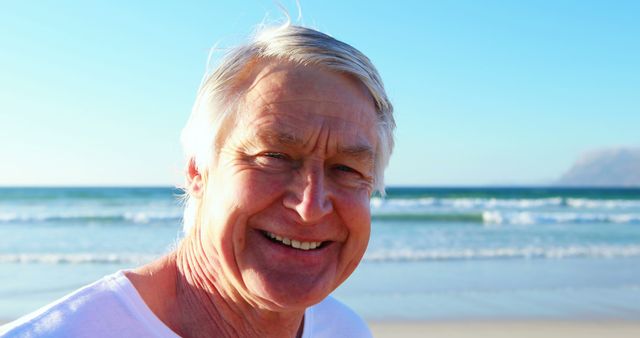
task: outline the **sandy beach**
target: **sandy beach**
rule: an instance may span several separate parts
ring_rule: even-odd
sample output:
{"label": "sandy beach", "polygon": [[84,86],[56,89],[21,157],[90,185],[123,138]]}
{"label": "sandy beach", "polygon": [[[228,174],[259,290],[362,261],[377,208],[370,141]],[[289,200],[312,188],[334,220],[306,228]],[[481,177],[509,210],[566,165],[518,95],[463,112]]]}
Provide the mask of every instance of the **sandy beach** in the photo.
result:
{"label": "sandy beach", "polygon": [[[415,338],[436,337],[459,338],[545,338],[556,337],[569,338],[573,337],[580,338],[635,338],[640,337],[640,321],[573,321],[532,320],[528,321],[393,321],[372,321],[368,323],[375,338]],[[8,320],[0,320],[0,326],[8,322]]]}
{"label": "sandy beach", "polygon": [[603,337],[630,338],[640,337],[640,321],[572,321],[533,320],[529,321],[446,321],[442,322],[422,321],[407,322],[399,321],[374,321],[369,324],[375,338],[383,338],[402,337],[406,338],[421,337],[474,338],[490,337],[495,338],[537,338],[562,337],[599,338]]}

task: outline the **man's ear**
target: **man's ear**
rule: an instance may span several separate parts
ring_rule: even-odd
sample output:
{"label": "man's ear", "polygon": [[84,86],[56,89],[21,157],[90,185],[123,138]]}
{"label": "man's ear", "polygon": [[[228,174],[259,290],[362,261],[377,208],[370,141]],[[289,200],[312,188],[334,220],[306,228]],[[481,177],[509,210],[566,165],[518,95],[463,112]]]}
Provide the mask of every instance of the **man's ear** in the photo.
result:
{"label": "man's ear", "polygon": [[204,186],[203,188],[204,182],[203,178],[196,166],[195,159],[191,158],[188,165],[186,175],[187,184],[186,185],[187,189],[191,196],[197,198],[201,198],[203,194]]}

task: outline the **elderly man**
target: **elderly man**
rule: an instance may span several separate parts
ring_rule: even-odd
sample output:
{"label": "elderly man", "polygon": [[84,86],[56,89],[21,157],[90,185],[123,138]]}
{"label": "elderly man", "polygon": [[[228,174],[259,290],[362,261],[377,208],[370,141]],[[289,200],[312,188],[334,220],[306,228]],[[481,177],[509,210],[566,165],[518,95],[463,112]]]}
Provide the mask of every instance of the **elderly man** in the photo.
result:
{"label": "elderly man", "polygon": [[383,173],[393,146],[393,122],[392,110],[377,71],[366,57],[350,46],[309,28],[287,25],[263,31],[250,42],[231,51],[216,70],[205,79],[197,97],[192,114],[183,132],[183,141],[188,160],[186,192],[188,199],[185,215],[185,237],[175,251],[151,264],[109,276],[5,327],[5,335],[23,337],[271,337],[369,337],[370,333],[362,320],[350,310],[329,296],[357,267],[366,249],[370,232],[369,200],[373,191],[383,188]]}

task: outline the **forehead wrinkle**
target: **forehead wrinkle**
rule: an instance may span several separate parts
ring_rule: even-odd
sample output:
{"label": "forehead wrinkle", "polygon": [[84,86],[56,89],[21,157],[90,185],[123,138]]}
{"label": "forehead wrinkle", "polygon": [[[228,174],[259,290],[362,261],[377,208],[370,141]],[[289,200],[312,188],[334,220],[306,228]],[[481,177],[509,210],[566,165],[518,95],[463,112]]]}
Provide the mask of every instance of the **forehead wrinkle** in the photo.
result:
{"label": "forehead wrinkle", "polygon": [[[324,119],[338,121],[343,124],[355,124],[367,130],[373,127],[371,121],[367,116],[369,112],[364,112],[365,108],[354,105],[353,109],[346,115],[335,114],[331,111],[321,112],[316,111],[317,107],[312,103],[326,103],[327,101],[322,100],[300,99],[293,99],[291,100],[265,103],[258,105],[254,105],[255,109],[263,111],[273,115],[276,120],[282,117],[286,118],[287,116],[307,121],[310,119]],[[303,101],[307,102],[311,104],[307,109],[301,109],[296,106],[296,114],[288,113],[280,113],[277,106],[296,103]],[[328,101],[337,105],[341,105],[341,103],[339,102]],[[377,119],[376,115],[373,120]],[[343,104],[341,108],[345,108]]]}
{"label": "forehead wrinkle", "polygon": [[[330,103],[343,106],[348,105],[344,102],[327,97],[323,98],[302,97],[296,98],[282,99],[276,98],[267,100],[265,95],[263,93],[259,93],[259,96],[265,104],[265,106],[269,106],[281,104],[294,103],[304,102],[315,103]],[[350,103],[349,106],[360,106],[367,103],[360,103],[356,104],[354,103]]]}
{"label": "forehead wrinkle", "polygon": [[[267,142],[267,144],[278,144],[296,147],[305,147],[306,142],[299,136],[284,130],[261,129],[256,134],[257,138],[262,141]],[[353,145],[347,145],[337,146],[337,154],[344,155],[364,161],[372,162],[375,157],[375,153],[370,144],[355,144]]]}
{"label": "forehead wrinkle", "polygon": [[269,144],[282,144],[292,146],[302,146],[304,143],[302,139],[296,135],[287,132],[283,130],[271,130],[267,129],[265,130],[261,130],[257,132],[257,137],[261,140],[265,141]]}
{"label": "forehead wrinkle", "polygon": [[[366,100],[356,103],[345,100],[341,100],[340,97],[335,97],[335,93],[325,93],[322,91],[301,91],[297,88],[292,88],[286,83],[279,83],[271,81],[267,85],[259,86],[258,81],[249,88],[244,96],[244,103],[251,103],[246,106],[258,110],[273,111],[276,106],[294,104],[298,103],[308,104],[309,112],[315,111],[320,106],[327,103],[342,107],[342,108],[349,107],[348,109],[353,111],[353,115],[357,115],[356,112],[362,112],[373,108],[373,114],[377,118],[374,100]],[[321,114],[347,120],[349,118],[333,115],[330,111]]]}

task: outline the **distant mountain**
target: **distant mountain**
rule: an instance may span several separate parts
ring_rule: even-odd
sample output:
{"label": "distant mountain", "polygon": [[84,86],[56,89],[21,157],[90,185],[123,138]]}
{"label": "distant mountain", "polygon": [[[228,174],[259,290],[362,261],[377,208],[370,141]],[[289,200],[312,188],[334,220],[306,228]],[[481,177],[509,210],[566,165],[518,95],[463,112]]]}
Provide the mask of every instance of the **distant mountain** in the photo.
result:
{"label": "distant mountain", "polygon": [[556,183],[557,185],[566,186],[625,187],[640,187],[640,148],[614,148],[590,152],[583,155],[574,164]]}

